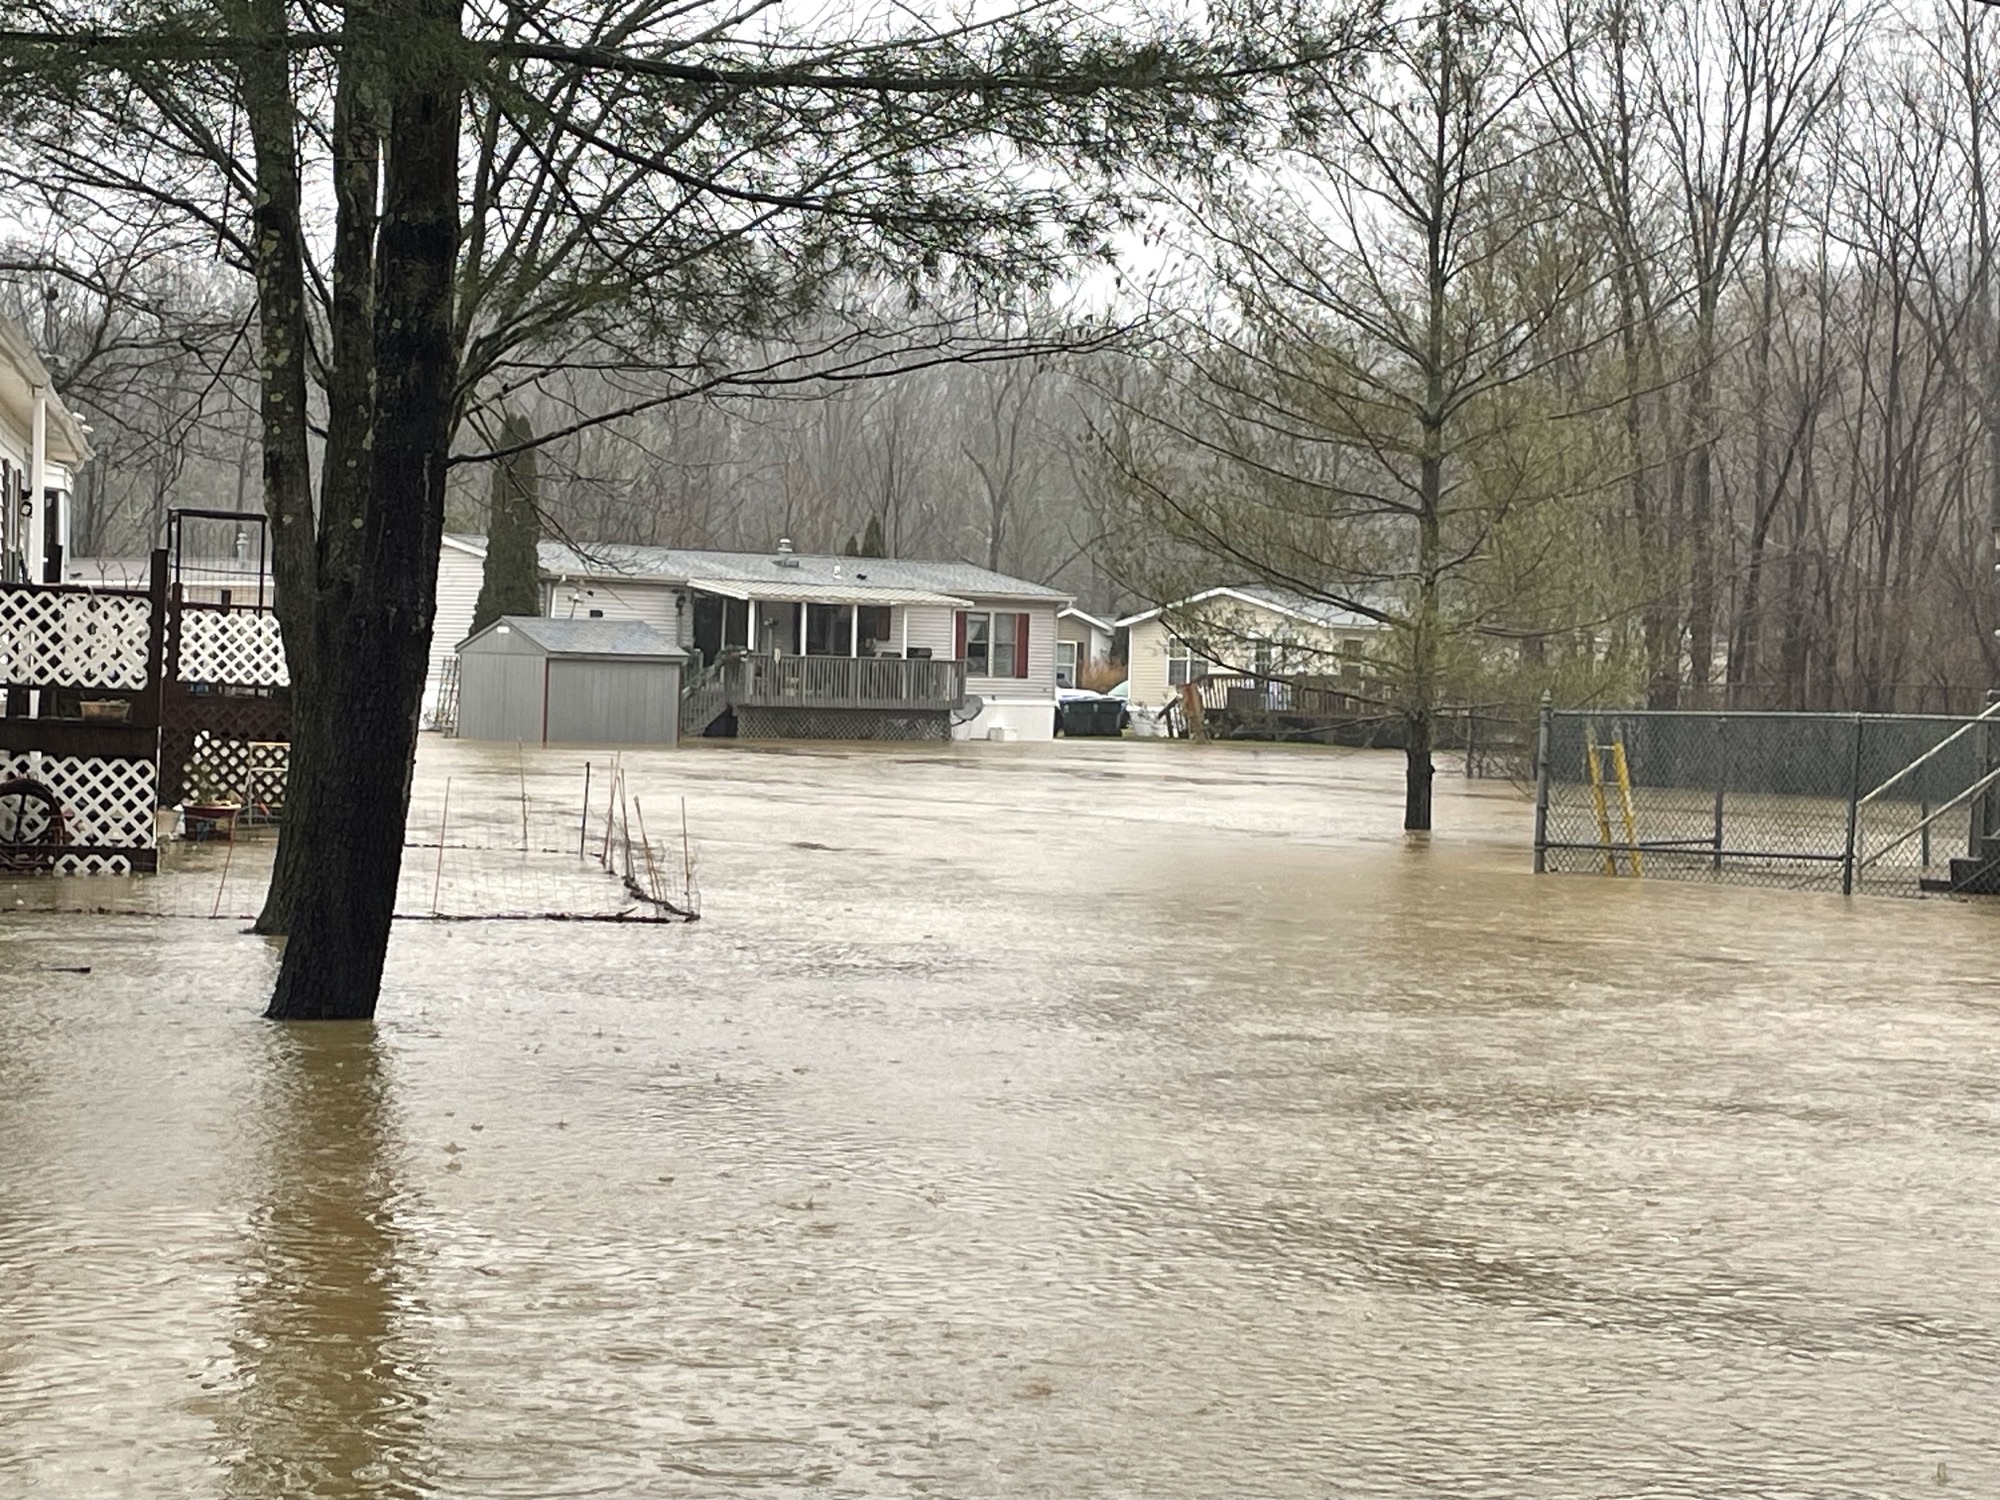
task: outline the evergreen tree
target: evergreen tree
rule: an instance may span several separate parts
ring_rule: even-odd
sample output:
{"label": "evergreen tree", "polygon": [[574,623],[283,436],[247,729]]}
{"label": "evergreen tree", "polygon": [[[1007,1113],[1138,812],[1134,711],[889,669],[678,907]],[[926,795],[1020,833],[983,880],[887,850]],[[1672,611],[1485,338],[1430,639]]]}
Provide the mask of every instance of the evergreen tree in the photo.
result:
{"label": "evergreen tree", "polygon": [[500,446],[504,455],[495,462],[490,495],[487,547],[480,592],[475,606],[472,629],[475,633],[505,615],[538,615],[542,607],[538,548],[541,526],[539,475],[533,428],[523,415],[509,411],[503,419]]}

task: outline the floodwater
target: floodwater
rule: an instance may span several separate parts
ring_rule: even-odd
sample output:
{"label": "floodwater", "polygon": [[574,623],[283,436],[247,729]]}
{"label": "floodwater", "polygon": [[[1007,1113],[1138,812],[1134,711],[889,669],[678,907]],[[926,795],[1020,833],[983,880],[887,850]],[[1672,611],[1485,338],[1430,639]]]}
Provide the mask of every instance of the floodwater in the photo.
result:
{"label": "floodwater", "polygon": [[[705,911],[697,925],[400,924],[378,1025],[278,1028],[257,1020],[274,956],[236,923],[0,911],[0,1496],[831,1496],[1833,1497],[2000,1494],[2000,910],[1527,873],[1528,807],[1508,789],[1440,781],[1438,838],[1408,846],[1397,831],[1398,760],[1373,753],[1083,741],[1049,747],[792,751],[714,745],[626,758],[632,786],[657,807],[686,796]],[[507,785],[559,804],[585,756],[426,743],[418,788],[504,824]],[[210,889],[210,865],[161,878]]]}

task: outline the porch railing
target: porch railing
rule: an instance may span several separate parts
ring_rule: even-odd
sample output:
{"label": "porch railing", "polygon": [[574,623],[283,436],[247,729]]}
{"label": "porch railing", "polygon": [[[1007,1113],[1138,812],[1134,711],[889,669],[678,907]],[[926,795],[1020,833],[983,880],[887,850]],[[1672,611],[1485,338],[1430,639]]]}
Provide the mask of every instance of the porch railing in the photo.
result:
{"label": "porch railing", "polygon": [[1321,681],[1301,681],[1243,673],[1209,673],[1195,683],[1204,710],[1210,714],[1235,712],[1332,719],[1380,716],[1380,709],[1354,694]]}
{"label": "porch railing", "polygon": [[732,706],[759,708],[792,707],[948,711],[964,702],[965,667],[957,660],[814,656],[742,656],[721,663],[721,676]]}

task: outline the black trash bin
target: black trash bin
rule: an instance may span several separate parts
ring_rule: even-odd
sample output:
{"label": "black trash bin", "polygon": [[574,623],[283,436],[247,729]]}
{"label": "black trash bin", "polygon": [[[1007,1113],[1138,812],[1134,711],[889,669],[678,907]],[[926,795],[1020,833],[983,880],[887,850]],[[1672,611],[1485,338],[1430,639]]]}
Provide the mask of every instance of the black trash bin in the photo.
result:
{"label": "black trash bin", "polygon": [[1058,705],[1058,728],[1065,737],[1116,737],[1120,734],[1124,705],[1123,700],[1108,696],[1081,696],[1063,699]]}

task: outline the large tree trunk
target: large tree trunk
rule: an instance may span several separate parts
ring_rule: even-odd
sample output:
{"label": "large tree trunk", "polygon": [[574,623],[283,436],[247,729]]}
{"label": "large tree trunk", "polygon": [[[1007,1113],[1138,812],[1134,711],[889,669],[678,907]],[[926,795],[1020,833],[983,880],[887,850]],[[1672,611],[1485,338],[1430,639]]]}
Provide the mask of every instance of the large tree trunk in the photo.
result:
{"label": "large tree trunk", "polygon": [[457,173],[460,105],[457,0],[411,0],[389,29],[390,127],[376,274],[375,359],[377,375],[370,497],[361,531],[359,577],[329,665],[325,773],[295,836],[303,839],[305,864],[285,955],[268,1015],[275,1019],[366,1019],[375,1011],[394,910],[419,709],[429,649],[457,366],[451,314],[458,231]]}
{"label": "large tree trunk", "polygon": [[[276,609],[292,680],[293,744],[288,774],[288,817],[295,820],[317,774],[316,739],[298,728],[315,703],[323,654],[317,631],[317,568],[307,423],[306,330],[299,164],[294,135],[296,116],[285,52],[275,41],[285,30],[284,0],[253,0],[229,13],[233,27],[260,45],[241,64],[242,93],[254,151],[258,196],[253,215],[258,308],[263,499],[272,534]],[[296,839],[282,835],[272,889],[289,888],[284,875],[299,862]],[[283,931],[268,898],[259,931]]]}
{"label": "large tree trunk", "polygon": [[[269,888],[254,930],[268,934],[286,934],[303,884],[308,851],[296,830],[306,825],[327,765],[327,670],[357,577],[361,520],[366,512],[371,480],[370,448],[374,421],[374,265],[380,148],[377,71],[366,47],[353,47],[343,54],[335,101],[333,175],[337,213],[330,320],[331,358],[326,382],[328,418],[317,519],[302,505],[303,524],[278,549],[277,581],[292,689],[286,813]],[[348,13],[357,33],[368,26],[361,3],[350,4]]]}
{"label": "large tree trunk", "polygon": [[1430,714],[1409,713],[1405,717],[1406,748],[1405,831],[1428,832],[1433,824],[1432,801],[1434,770],[1432,759],[1434,725]]}

